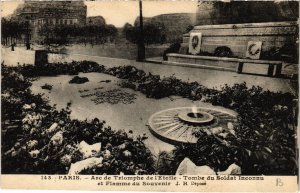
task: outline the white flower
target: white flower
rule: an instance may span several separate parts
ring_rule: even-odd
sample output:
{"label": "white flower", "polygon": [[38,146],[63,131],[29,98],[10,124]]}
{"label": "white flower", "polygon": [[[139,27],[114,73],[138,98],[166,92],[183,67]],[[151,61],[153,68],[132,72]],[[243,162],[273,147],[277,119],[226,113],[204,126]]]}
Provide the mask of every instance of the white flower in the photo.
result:
{"label": "white flower", "polygon": [[14,145],[15,150],[16,149],[19,149],[21,146],[20,142],[16,142]]}
{"label": "white flower", "polygon": [[228,122],[227,125],[228,129],[233,130],[234,128],[233,124],[231,123],[233,122]]}
{"label": "white flower", "polygon": [[218,135],[224,138],[226,138],[228,134],[229,133],[219,133]]}
{"label": "white flower", "polygon": [[127,146],[126,143],[124,143],[120,145],[117,147],[121,150],[124,150],[126,147]]}
{"label": "white flower", "polygon": [[17,75],[19,79],[19,80],[24,81],[24,79],[23,75],[19,74],[17,74]]}
{"label": "white flower", "polygon": [[52,136],[51,140],[53,144],[53,145],[57,146],[62,144],[63,140],[63,135],[61,131],[58,132],[54,135]]}
{"label": "white flower", "polygon": [[62,157],[61,156],[60,162],[62,165],[67,166],[70,164],[71,164],[71,160],[72,156],[67,154],[65,155]]}
{"label": "white flower", "polygon": [[28,132],[29,131],[31,127],[27,124],[23,124],[22,127],[24,131]]}
{"label": "white flower", "polygon": [[27,114],[22,120],[22,123],[25,124],[29,122],[29,118]]}
{"label": "white flower", "polygon": [[29,153],[32,158],[37,158],[39,153],[41,152],[38,150],[34,150],[30,152]]}
{"label": "white flower", "polygon": [[229,130],[229,134],[230,133],[235,136],[235,130],[231,129],[233,130]]}
{"label": "white flower", "polygon": [[228,122],[227,126],[228,128],[228,132],[235,136],[235,132],[234,127],[232,123],[233,122]]}
{"label": "white flower", "polygon": [[38,131],[34,126],[32,129],[31,127],[30,134],[33,134],[37,132]]}
{"label": "white flower", "polygon": [[32,109],[35,109],[36,108],[36,104],[34,103],[32,103],[31,106]]}
{"label": "white flower", "polygon": [[39,128],[40,127],[42,126],[42,121],[40,120],[36,121],[35,121],[34,125],[33,123],[34,126]]}
{"label": "white flower", "polygon": [[221,127],[216,127],[211,129],[210,130],[212,134],[218,134],[222,132],[223,132],[224,129]]}
{"label": "white flower", "polygon": [[24,104],[22,108],[25,110],[27,110],[31,109],[31,105],[27,104]]}
{"label": "white flower", "polygon": [[11,152],[11,156],[14,157],[20,152],[15,150],[14,150]]}
{"label": "white flower", "polygon": [[208,136],[212,135],[212,132],[207,129],[203,129],[203,130]]}
{"label": "white flower", "polygon": [[109,159],[111,155],[111,152],[109,150],[105,150],[103,156],[104,159]]}
{"label": "white flower", "polygon": [[33,149],[34,147],[38,145],[38,141],[36,140],[31,140],[27,142],[27,146],[29,150]]}
{"label": "white flower", "polygon": [[131,157],[132,153],[130,151],[126,150],[123,152],[123,155],[126,157]]}
{"label": "white flower", "polygon": [[60,120],[58,124],[60,125],[64,125],[66,123],[64,121]]}
{"label": "white flower", "polygon": [[57,123],[53,123],[47,130],[47,133],[51,133],[55,131],[58,125]]}
{"label": "white flower", "polygon": [[79,145],[78,146],[79,151],[82,153],[84,158],[87,158],[92,157],[99,153],[101,149],[101,142],[90,145],[85,142],[86,141],[81,141]]}

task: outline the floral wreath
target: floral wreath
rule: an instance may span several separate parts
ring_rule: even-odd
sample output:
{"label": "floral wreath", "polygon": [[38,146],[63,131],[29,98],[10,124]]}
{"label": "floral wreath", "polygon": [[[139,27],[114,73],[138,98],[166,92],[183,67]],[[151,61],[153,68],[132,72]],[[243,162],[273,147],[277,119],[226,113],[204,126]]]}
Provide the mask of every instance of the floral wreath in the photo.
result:
{"label": "floral wreath", "polygon": [[254,43],[252,44],[248,47],[248,53],[251,55],[256,55],[260,52],[260,48],[258,48],[254,51],[251,49],[257,45]]}
{"label": "floral wreath", "polygon": [[199,40],[198,36],[193,36],[192,41],[192,45],[193,49],[195,49],[199,43]]}

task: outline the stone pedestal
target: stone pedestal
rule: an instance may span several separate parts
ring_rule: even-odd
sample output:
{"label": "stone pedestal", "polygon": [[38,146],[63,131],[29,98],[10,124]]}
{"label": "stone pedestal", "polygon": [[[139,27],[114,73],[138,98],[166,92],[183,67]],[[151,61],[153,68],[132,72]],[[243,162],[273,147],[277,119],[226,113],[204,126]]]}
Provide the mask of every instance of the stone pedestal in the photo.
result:
{"label": "stone pedestal", "polygon": [[42,66],[48,63],[48,52],[45,50],[36,50],[35,53],[35,58],[34,65],[37,66]]}
{"label": "stone pedestal", "polygon": [[[269,22],[267,23],[257,23],[235,24],[213,25],[207,25],[195,26],[193,30],[188,34],[184,34],[183,39],[182,47],[188,47],[189,42],[190,34],[191,33],[202,33],[201,46],[201,52],[207,52],[213,54],[217,47],[225,46],[230,48],[232,52],[235,57],[242,58],[246,57],[247,45],[249,41],[262,41],[262,46],[261,50],[262,54],[269,51],[273,49],[279,49],[288,44],[295,44],[297,40],[298,34],[298,26],[297,22]],[[186,53],[180,53],[183,54],[188,54]]]}
{"label": "stone pedestal", "polygon": [[[282,65],[283,61],[276,60],[272,54],[275,50],[282,50],[288,45],[292,45],[296,45],[298,34],[298,26],[297,22],[269,22],[267,23],[257,23],[235,24],[213,25],[207,25],[195,26],[193,30],[189,33],[184,35],[179,54],[168,54],[168,59],[165,63],[176,65],[184,65],[192,67],[198,67],[215,69],[220,70],[235,71],[238,73],[243,73],[258,74],[270,76],[281,76]],[[200,50],[201,50],[200,55],[189,55],[188,51],[190,35],[194,33],[201,33],[202,35]],[[248,43],[252,41],[263,43],[260,49],[261,54],[259,59],[252,59],[246,58],[247,48]],[[216,48],[224,47],[224,46],[229,48],[232,53],[231,58],[210,56],[206,55],[214,55]],[[292,58],[299,58],[294,54],[290,54]],[[293,49],[293,46],[289,46],[287,47]],[[284,52],[278,52],[283,55]]]}

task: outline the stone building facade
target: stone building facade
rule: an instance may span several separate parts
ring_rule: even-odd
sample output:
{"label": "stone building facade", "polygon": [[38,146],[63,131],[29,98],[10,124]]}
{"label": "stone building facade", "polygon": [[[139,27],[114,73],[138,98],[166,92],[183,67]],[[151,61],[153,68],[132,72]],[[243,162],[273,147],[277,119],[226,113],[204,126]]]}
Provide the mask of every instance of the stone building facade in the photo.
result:
{"label": "stone building facade", "polygon": [[25,1],[23,5],[22,3],[15,11],[11,17],[12,20],[16,20],[19,22],[26,22],[28,26],[31,30],[31,40],[36,42],[39,38],[38,32],[41,27],[45,25],[49,27],[57,25],[75,25],[73,24],[82,25],[86,24],[87,7],[84,3],[84,1],[29,1]]}

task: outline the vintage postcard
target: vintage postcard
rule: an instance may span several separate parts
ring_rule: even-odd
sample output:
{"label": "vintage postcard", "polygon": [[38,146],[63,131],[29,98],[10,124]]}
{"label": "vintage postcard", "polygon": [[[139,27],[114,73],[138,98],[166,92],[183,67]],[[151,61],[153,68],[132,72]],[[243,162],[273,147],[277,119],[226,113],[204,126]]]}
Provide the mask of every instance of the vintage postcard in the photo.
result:
{"label": "vintage postcard", "polygon": [[108,191],[201,192],[298,192],[298,111],[299,21],[299,1],[217,1],[185,0],[165,1],[161,0],[109,1],[61,1],[1,0],[1,188],[7,189],[87,190]]}

